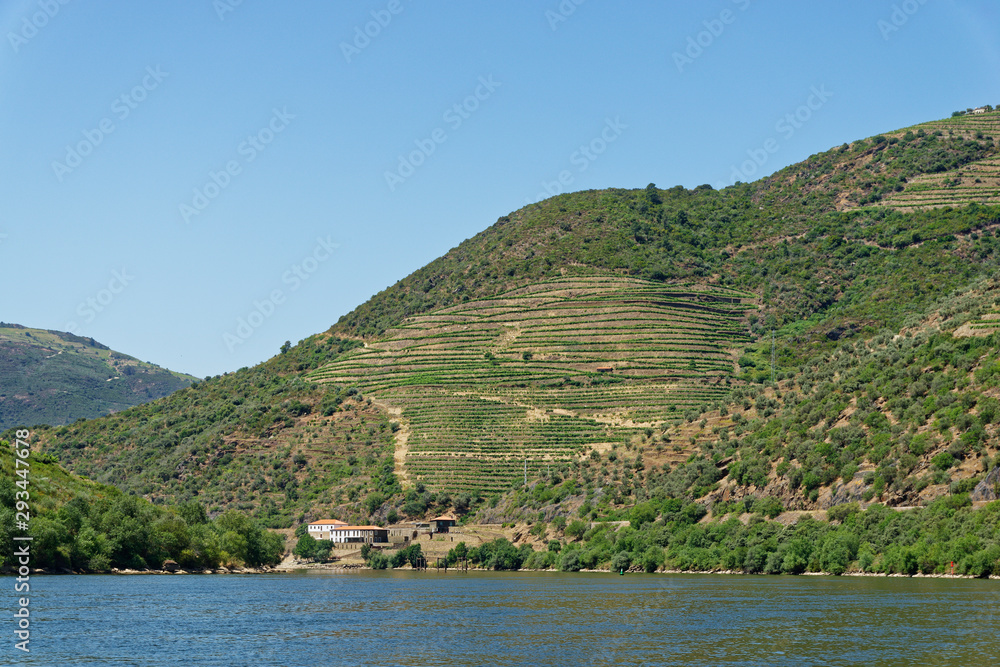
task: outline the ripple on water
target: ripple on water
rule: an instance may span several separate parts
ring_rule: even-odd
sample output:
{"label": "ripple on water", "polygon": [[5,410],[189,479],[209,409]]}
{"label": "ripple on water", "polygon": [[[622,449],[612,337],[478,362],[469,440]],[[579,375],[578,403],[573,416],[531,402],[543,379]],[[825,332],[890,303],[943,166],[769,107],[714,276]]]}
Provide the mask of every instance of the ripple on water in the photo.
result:
{"label": "ripple on water", "polygon": [[33,651],[29,659],[3,657],[0,664],[73,665],[413,665],[750,665],[988,665],[1000,663],[994,639],[1000,629],[1000,581],[809,577],[779,577],[530,573],[387,572],[336,574],[153,577],[149,576],[40,577],[32,581]]}

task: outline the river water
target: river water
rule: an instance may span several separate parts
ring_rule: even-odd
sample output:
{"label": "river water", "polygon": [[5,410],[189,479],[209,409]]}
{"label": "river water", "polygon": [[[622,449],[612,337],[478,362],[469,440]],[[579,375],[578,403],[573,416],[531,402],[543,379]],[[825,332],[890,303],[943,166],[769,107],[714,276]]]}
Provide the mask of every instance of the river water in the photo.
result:
{"label": "river water", "polygon": [[[114,576],[39,576],[31,578],[31,654],[14,650],[13,621],[8,613],[0,664],[51,665],[290,665],[314,667],[324,665],[951,665],[1000,665],[1000,581],[884,578],[565,573],[438,573],[432,570],[270,575]],[[5,578],[3,584],[13,591],[13,579]]]}

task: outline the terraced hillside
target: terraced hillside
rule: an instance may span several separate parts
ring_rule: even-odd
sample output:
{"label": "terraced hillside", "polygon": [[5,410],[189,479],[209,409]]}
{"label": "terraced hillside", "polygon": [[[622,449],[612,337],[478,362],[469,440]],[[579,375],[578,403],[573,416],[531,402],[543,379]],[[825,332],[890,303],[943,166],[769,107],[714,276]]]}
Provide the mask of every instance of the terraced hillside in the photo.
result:
{"label": "terraced hillside", "polygon": [[961,186],[916,205],[893,205],[919,194],[922,179],[988,167],[998,154],[994,116],[970,116],[934,122],[843,144],[760,180],[715,191],[711,186],[596,190],[562,194],[501,216],[493,225],[363,303],[322,334],[312,336],[260,365],[213,378],[150,404],[102,418],[37,430],[39,447],[72,470],[162,503],[200,500],[211,513],[232,508],[250,511],[274,528],[328,515],[368,524],[469,509],[510,501],[520,519],[537,517],[542,504],[586,490],[591,518],[621,518],[625,507],[680,497],[727,504],[766,495],[786,507],[809,511],[855,497],[907,505],[994,481],[1000,467],[997,344],[1000,291],[977,287],[1000,273],[1000,206],[964,200]]}
{"label": "terraced hillside", "polygon": [[[1000,204],[1000,156],[992,154],[984,158],[973,161],[956,168],[918,175],[910,178],[901,192],[893,192],[885,197],[881,204],[900,210],[935,208],[950,206],[959,206],[972,203],[989,204]],[[895,133],[898,137],[914,136],[915,132],[935,133],[940,131],[940,136],[957,137],[967,141],[978,141],[988,137],[1000,137],[1000,111],[985,114],[964,116],[931,122]]]}
{"label": "terraced hillside", "polygon": [[504,491],[527,472],[532,478],[552,464],[602,450],[693,409],[699,411],[726,394],[735,371],[734,349],[748,341],[743,315],[756,308],[753,295],[731,289],[684,284],[669,285],[615,276],[544,280],[491,298],[474,300],[410,318],[384,336],[312,373],[311,380],[355,385],[400,415],[402,429],[397,457],[410,481],[448,490]]}

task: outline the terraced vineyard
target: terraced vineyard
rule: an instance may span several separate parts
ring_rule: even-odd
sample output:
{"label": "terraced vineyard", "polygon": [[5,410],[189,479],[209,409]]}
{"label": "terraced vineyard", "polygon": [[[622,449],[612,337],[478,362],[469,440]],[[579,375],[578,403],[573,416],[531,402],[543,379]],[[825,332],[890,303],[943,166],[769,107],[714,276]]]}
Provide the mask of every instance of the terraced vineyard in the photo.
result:
{"label": "terraced vineyard", "polygon": [[[993,155],[984,159],[967,164],[957,169],[916,176],[909,181],[903,191],[886,196],[881,205],[901,210],[910,210],[964,205],[972,203],[991,204],[1000,204],[1000,157]],[[921,129],[927,132],[941,131],[944,135],[961,137],[967,140],[981,139],[985,137],[1000,138],[1000,111],[982,114],[962,116],[923,124],[909,130],[914,131]],[[906,130],[894,134],[904,134]]]}
{"label": "terraced vineyard", "polygon": [[407,478],[441,490],[505,491],[527,471],[533,476],[552,464],[585,455],[592,449],[605,450],[645,429],[709,404],[725,394],[734,371],[734,351],[748,340],[741,321],[746,311],[756,309],[754,295],[724,288],[658,283],[614,277],[545,280],[492,298],[467,302],[412,318],[371,343],[310,374],[313,380],[356,385],[371,397],[401,411],[402,427],[397,460],[404,460]]}
{"label": "terraced vineyard", "polygon": [[956,332],[956,337],[972,336],[985,337],[997,332],[1000,328],[1000,313],[996,312],[985,313],[982,317],[970,321],[961,327]]}

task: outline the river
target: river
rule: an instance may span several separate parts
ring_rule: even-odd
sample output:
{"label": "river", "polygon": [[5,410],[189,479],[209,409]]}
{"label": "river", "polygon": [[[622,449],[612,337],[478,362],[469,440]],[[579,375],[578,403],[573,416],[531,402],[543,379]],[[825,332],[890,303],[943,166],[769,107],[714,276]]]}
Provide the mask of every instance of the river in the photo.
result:
{"label": "river", "polygon": [[[289,665],[314,667],[322,665],[747,665],[1000,665],[1000,581],[919,578],[750,576],[575,573],[439,573],[432,570],[264,575],[34,576],[31,580],[31,654],[15,651],[11,616],[0,665]],[[3,580],[13,591],[13,579]]]}

